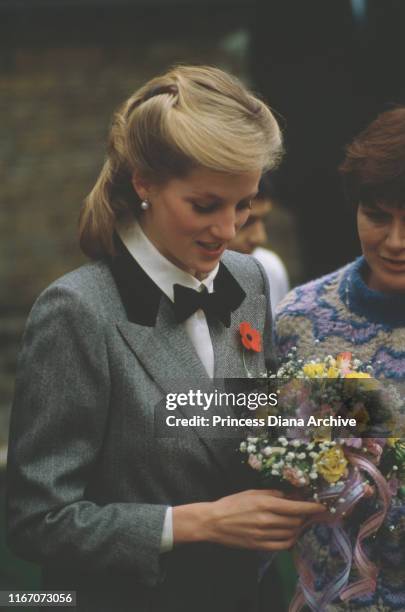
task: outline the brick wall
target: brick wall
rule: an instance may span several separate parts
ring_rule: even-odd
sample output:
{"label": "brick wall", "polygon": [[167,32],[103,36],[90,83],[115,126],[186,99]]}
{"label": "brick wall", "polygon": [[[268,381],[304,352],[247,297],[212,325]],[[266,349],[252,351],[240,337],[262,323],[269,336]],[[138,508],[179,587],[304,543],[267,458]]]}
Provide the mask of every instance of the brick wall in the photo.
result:
{"label": "brick wall", "polygon": [[143,82],[176,62],[217,64],[246,78],[246,34],[242,27],[243,19],[225,14],[208,28],[206,20],[211,20],[211,14],[189,15],[189,26],[185,28],[185,15],[172,8],[158,17],[122,12],[113,14],[114,28],[108,27],[108,15],[104,14],[104,23],[94,30],[90,28],[97,12],[84,14],[80,9],[62,15],[35,14],[35,20],[13,15],[0,28],[0,114],[3,119],[0,143],[0,174],[1,192],[0,219],[0,285],[3,291],[0,306],[0,447],[6,443],[9,410],[12,396],[17,352],[25,318],[35,298],[51,281],[83,262],[76,240],[76,225],[81,202],[92,186],[101,166],[110,117],[115,107]]}

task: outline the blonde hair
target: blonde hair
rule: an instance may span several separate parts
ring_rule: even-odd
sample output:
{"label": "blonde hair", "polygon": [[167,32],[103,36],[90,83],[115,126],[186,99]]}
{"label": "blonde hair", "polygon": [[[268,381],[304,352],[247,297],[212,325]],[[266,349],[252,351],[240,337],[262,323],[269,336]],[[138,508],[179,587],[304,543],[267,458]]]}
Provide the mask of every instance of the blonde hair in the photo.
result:
{"label": "blonde hair", "polygon": [[271,111],[266,104],[249,92],[237,79],[214,67],[177,66],[164,75],[151,80],[132,95],[115,113],[110,133],[106,160],[94,187],[84,202],[79,219],[80,247],[91,259],[114,254],[114,227],[118,218],[131,210],[136,214],[139,209],[140,201],[132,185],[132,177],[135,170],[143,177],[156,184],[163,184],[171,179],[184,177],[194,168],[201,167],[227,173],[238,174],[257,170],[266,171],[276,166],[282,156],[282,141],[280,129]]}

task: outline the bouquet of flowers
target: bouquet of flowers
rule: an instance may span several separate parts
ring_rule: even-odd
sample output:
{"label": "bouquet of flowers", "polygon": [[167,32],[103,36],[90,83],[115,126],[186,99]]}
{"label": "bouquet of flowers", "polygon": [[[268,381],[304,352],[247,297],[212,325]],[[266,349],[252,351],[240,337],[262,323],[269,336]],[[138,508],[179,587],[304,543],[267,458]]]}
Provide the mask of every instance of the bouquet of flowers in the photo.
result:
{"label": "bouquet of flowers", "polygon": [[[344,568],[319,595],[315,590],[310,561],[297,552],[296,561],[299,578],[299,587],[290,608],[294,612],[307,603],[312,610],[321,611],[338,596],[344,601],[374,591],[379,570],[365,554],[363,542],[378,531],[385,518],[393,495],[405,496],[405,439],[405,422],[402,398],[393,385],[383,385],[372,378],[372,368],[353,358],[350,353],[341,353],[336,358],[329,356],[323,361],[318,359],[307,362],[299,360],[294,347],[288,355],[288,359],[273,377],[279,398],[277,409],[272,411],[272,420],[278,426],[275,433],[271,427],[250,435],[241,443],[240,448],[250,466],[261,474],[264,486],[283,490],[294,498],[313,499],[325,503],[330,511],[317,520],[330,524],[335,545],[344,560]],[[361,499],[374,496],[379,509],[361,525],[354,548],[350,542],[344,521]],[[349,578],[352,567],[356,568],[361,578],[349,585]],[[355,422],[355,427],[348,427],[348,422]]]}

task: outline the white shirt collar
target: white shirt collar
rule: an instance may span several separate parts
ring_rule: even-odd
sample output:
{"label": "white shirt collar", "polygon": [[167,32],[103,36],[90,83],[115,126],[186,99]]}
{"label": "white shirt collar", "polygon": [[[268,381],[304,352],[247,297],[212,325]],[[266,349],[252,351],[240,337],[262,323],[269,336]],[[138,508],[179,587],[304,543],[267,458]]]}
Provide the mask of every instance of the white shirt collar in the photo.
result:
{"label": "white shirt collar", "polygon": [[174,302],[174,295],[173,284],[180,284],[198,291],[203,284],[210,294],[214,291],[213,284],[219,268],[219,262],[204,280],[199,280],[190,274],[181,269],[164,257],[146,236],[136,219],[132,218],[128,218],[118,223],[116,228],[119,235],[124,244],[130,253],[146,273],[170,300]]}

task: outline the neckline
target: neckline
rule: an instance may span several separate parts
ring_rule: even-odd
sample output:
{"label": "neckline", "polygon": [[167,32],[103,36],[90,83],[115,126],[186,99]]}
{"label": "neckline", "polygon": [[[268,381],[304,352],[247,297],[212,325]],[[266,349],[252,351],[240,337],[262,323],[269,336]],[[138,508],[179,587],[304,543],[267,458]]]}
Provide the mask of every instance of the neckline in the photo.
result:
{"label": "neckline", "polygon": [[400,327],[405,326],[405,294],[387,293],[370,289],[366,283],[365,279],[368,269],[368,265],[364,257],[360,256],[353,263],[348,265],[344,273],[339,288],[340,297],[350,311],[365,317],[370,321],[390,327]]}

